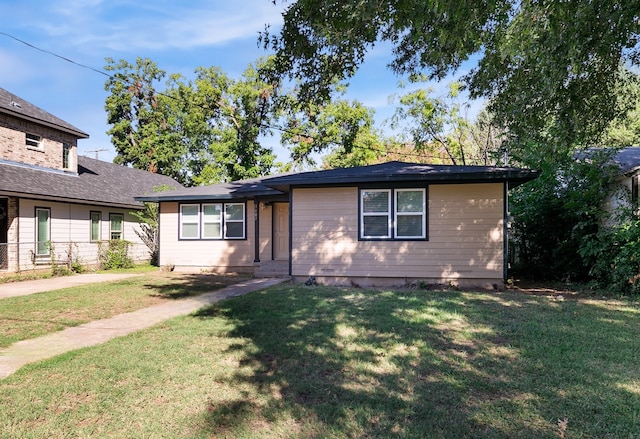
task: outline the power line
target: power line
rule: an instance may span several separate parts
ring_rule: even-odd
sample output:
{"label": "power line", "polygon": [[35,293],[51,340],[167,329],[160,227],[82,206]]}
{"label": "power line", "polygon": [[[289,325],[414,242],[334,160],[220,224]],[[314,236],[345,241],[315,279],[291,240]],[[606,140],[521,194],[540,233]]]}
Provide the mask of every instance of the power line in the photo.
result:
{"label": "power line", "polygon": [[53,56],[75,65],[88,69],[105,76],[112,78],[112,76],[105,72],[89,66],[82,64],[53,52],[45,49],[43,49],[25,41],[7,33],[0,31],[0,34],[10,38],[27,46],[39,51]]}
{"label": "power line", "polygon": [[[39,47],[5,32],[0,31],[0,35],[3,35],[29,47],[36,50],[58,58],[64,61],[79,67],[87,69],[111,79],[116,79],[115,76],[101,70],[78,62],[69,58]],[[392,154],[397,156],[406,157],[413,157],[421,159],[427,158],[440,160],[440,157],[416,153],[389,151],[388,149],[376,148],[364,146],[360,146],[359,149],[366,150],[377,153],[382,153],[386,155]],[[265,124],[261,124],[262,127],[279,131],[285,133],[299,135],[315,140],[315,136],[295,132],[283,127]],[[151,88],[151,91],[161,96],[185,103],[186,101],[178,97],[172,96],[158,91]],[[208,108],[199,104],[194,104],[199,108],[207,110]],[[86,152],[95,152],[97,157],[97,153],[104,150]],[[193,101],[188,103],[193,105]],[[133,83],[128,84],[133,86]]]}

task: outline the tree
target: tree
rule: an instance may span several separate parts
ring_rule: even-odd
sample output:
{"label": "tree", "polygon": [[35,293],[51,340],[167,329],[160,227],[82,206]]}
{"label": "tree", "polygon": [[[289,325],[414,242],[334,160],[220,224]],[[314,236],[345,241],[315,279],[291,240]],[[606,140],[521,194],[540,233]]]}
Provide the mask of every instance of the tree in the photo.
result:
{"label": "tree", "polygon": [[199,185],[257,177],[269,173],[274,166],[275,156],[271,148],[262,145],[261,137],[273,135],[273,127],[279,112],[279,96],[280,84],[265,82],[259,72],[270,68],[273,60],[268,59],[258,61],[255,66],[249,66],[238,81],[231,79],[217,67],[197,68],[195,80],[185,82],[183,77],[174,76],[169,92],[181,106],[178,130],[183,133],[184,141],[190,144],[192,153],[190,163],[193,182]]}
{"label": "tree", "polygon": [[[489,132],[484,133],[493,126],[486,122],[486,113],[482,114],[483,119],[471,122],[464,114],[464,106],[456,99],[459,94],[459,83],[454,82],[450,86],[446,97],[432,97],[432,89],[418,89],[400,96],[398,100],[399,105],[392,119],[391,127],[400,131],[399,144],[412,144],[417,152],[424,152],[432,163],[460,165],[484,165],[493,164],[498,146],[494,139]],[[408,133],[408,138],[404,138],[404,133]]]}
{"label": "tree", "polygon": [[284,126],[281,139],[284,146],[289,146],[293,163],[297,167],[316,164],[314,155],[325,154],[336,154],[347,155],[356,150],[360,154],[367,154],[375,150],[380,141],[380,134],[374,129],[373,110],[365,107],[358,101],[336,100],[323,104],[299,102],[292,94],[283,106]]}
{"label": "tree", "polygon": [[276,50],[279,70],[304,79],[302,94],[308,100],[328,98],[330,86],[335,80],[351,77],[374,45],[384,42],[390,43],[394,54],[389,66],[399,74],[426,73],[430,79],[441,79],[458,68],[472,56],[479,58],[478,66],[463,78],[472,96],[490,98],[490,111],[508,131],[509,135],[519,139],[529,139],[546,126],[550,117],[555,119],[553,137],[559,142],[582,143],[601,131],[612,118],[619,114],[615,90],[620,81],[618,66],[625,63],[636,65],[640,62],[639,1],[579,0],[561,2],[553,0],[530,1],[502,0],[491,2],[475,0],[465,2],[422,0],[401,1],[321,0],[297,0],[289,3],[284,13],[284,23],[278,34],[272,34],[268,28],[259,36],[263,46]]}
{"label": "tree", "polygon": [[117,63],[111,59],[107,59],[106,70],[114,72],[105,84],[105,89],[111,93],[106,99],[107,123],[112,126],[108,131],[117,154],[114,160],[115,163],[126,165],[130,164],[136,168],[173,177],[180,182],[185,182],[184,165],[185,148],[177,133],[169,128],[172,113],[171,100],[165,95],[156,91],[166,73],[150,60],[137,58],[135,65],[123,60]]}
{"label": "tree", "polygon": [[260,137],[270,134],[272,121],[278,115],[277,96],[279,83],[266,83],[258,73],[260,69],[269,69],[270,60],[262,60],[255,66],[250,66],[239,80],[233,80],[217,68],[197,68],[195,81],[188,81],[180,75],[171,75],[164,85],[164,90],[157,91],[166,75],[152,60],[138,58],[135,65],[121,60],[118,64],[109,59],[106,69],[114,72],[105,85],[105,89],[111,92],[106,101],[108,123],[113,126],[109,131],[117,153],[115,162],[173,177],[184,185],[205,184],[255,177],[267,174],[273,167],[275,157],[272,150],[261,145]]}

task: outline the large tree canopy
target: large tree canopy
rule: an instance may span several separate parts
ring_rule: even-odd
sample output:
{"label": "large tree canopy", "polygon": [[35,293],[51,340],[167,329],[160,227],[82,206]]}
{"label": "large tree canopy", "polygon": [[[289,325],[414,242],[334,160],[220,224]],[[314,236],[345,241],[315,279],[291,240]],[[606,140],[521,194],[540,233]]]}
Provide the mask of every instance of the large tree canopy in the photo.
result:
{"label": "large tree canopy", "polygon": [[[258,177],[269,173],[278,166],[285,171],[295,166],[315,165],[314,156],[339,149],[348,152],[354,149],[369,147],[376,142],[377,134],[373,128],[372,111],[355,102],[340,100],[324,105],[299,102],[294,90],[283,90],[278,76],[266,74],[273,70],[273,58],[263,59],[248,67],[239,79],[232,79],[217,67],[200,67],[195,70],[195,78],[190,80],[178,74],[168,75],[151,60],[138,58],[135,64],[109,59],[105,68],[113,73],[104,85],[109,93],[105,107],[111,127],[108,132],[116,149],[115,162],[170,176],[187,186]],[[267,136],[280,135],[281,143],[291,148],[291,163],[284,165],[275,163],[275,154],[272,147],[265,145]]]}
{"label": "large tree canopy", "polygon": [[490,109],[515,137],[531,138],[553,118],[558,141],[575,143],[591,137],[621,110],[614,102],[621,64],[639,65],[640,59],[640,2],[636,0],[619,1],[603,0],[492,0],[451,1],[423,0],[298,0],[286,3],[283,28],[276,35],[268,29],[261,35],[262,44],[278,52],[279,70],[304,79],[303,91],[308,99],[328,98],[333,80],[349,78],[363,61],[367,52],[381,42],[390,43],[393,51],[390,67],[398,73],[426,73],[431,79],[442,79],[472,56],[478,56],[478,66],[463,78],[473,97],[490,98]]}

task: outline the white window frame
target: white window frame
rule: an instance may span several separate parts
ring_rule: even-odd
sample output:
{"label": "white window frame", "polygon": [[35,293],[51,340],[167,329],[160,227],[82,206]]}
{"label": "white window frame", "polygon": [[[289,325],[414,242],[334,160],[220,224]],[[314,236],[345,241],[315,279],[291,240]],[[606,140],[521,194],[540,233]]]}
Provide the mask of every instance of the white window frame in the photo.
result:
{"label": "white window frame", "polygon": [[[221,203],[203,203],[200,210],[201,214],[201,235],[202,239],[222,239],[223,233],[223,227],[224,205]],[[210,236],[205,233],[205,224],[219,224],[219,232],[217,236]],[[214,216],[206,215],[205,210],[206,206],[219,206],[219,215],[217,220],[213,220]]]}
{"label": "white window frame", "polygon": [[[178,232],[180,240],[242,240],[246,239],[246,203],[240,202],[238,203],[192,203],[180,204],[179,211]],[[221,207],[220,224],[220,236],[206,236],[204,229],[205,225],[219,221],[208,221],[207,217],[204,213],[205,206],[213,206],[217,205]],[[229,219],[227,212],[227,208],[231,206],[240,206],[242,209],[242,219],[236,220]],[[228,231],[228,224],[242,224],[242,232],[241,236],[229,236]],[[184,224],[195,225],[197,228],[197,236],[184,236]],[[197,208],[197,214],[194,218],[190,215],[184,217],[183,211],[185,207]]]}
{"label": "white window frame", "polygon": [[[392,196],[392,189],[362,189],[360,192],[360,235],[361,239],[392,239],[392,208],[391,204]],[[366,193],[375,193],[373,192],[382,193],[387,193],[388,197],[387,210],[386,214],[387,218],[387,235],[365,235],[365,218],[375,216],[385,216],[385,212],[365,212],[364,205],[364,198]]]}
{"label": "white window frame", "polygon": [[[50,243],[51,237],[51,208],[46,208],[37,207],[35,210],[35,256],[49,256],[51,253]],[[46,221],[46,237],[40,236],[40,212],[46,212],[47,216]]]}
{"label": "white window frame", "polygon": [[[403,188],[394,190],[394,238],[399,239],[426,239],[426,189],[422,188]],[[398,194],[404,192],[422,192],[422,212],[399,212],[398,205]],[[398,216],[422,216],[422,235],[398,235]]]}
{"label": "white window frame", "polygon": [[30,133],[25,133],[25,144],[28,149],[39,150],[37,151],[42,151],[44,148],[42,140],[42,136],[36,134]]}
{"label": "white window frame", "polygon": [[[180,207],[179,230],[179,238],[185,240],[196,240],[200,239],[200,227],[201,209],[200,204],[181,204]],[[184,225],[188,224],[192,225],[195,224],[197,232],[196,236],[184,236]],[[185,216],[183,213],[185,208],[193,208],[194,206],[197,210],[197,214],[194,219],[191,215]],[[186,218],[190,221],[185,221]]]}
{"label": "white window frame", "polygon": [[[241,240],[245,239],[246,235],[246,207],[245,203],[225,203],[223,212],[224,220],[224,239],[233,240]],[[227,212],[227,208],[231,206],[242,206],[242,220],[232,220],[228,219]],[[242,236],[228,236],[228,223],[242,223]]]}
{"label": "white window frame", "polygon": [[[110,240],[124,240],[124,214],[120,213],[109,213],[109,236]],[[113,218],[118,217],[122,220],[120,222],[121,226],[121,230],[117,230],[113,229]],[[119,237],[114,237],[114,233],[119,233]]]}

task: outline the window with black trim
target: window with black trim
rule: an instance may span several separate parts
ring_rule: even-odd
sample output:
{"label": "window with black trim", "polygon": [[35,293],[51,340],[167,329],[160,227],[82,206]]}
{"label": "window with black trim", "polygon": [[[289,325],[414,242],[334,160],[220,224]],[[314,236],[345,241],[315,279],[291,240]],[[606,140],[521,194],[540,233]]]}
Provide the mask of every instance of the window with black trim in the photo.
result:
{"label": "window with black trim", "polygon": [[246,208],[245,203],[204,203],[200,204],[181,204],[179,216],[179,238],[187,240],[210,239],[245,239],[246,223]]}
{"label": "window with black trim", "polygon": [[394,189],[360,189],[360,239],[394,239],[398,240],[427,239],[426,226],[427,211],[426,206],[426,188],[398,188]]}

